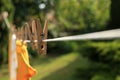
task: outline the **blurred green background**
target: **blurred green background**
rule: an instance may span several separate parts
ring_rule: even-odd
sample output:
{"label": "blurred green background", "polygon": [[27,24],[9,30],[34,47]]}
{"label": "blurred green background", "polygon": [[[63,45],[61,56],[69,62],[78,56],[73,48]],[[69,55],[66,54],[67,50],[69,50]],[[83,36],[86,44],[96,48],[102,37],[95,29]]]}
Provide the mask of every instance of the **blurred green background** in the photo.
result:
{"label": "blurred green background", "polygon": [[[99,31],[119,28],[120,26],[120,0],[0,0],[0,14],[4,11],[8,11],[9,15],[9,19],[10,23],[16,26],[16,28],[20,27],[27,21],[32,17],[39,18],[41,17],[41,20],[43,23],[46,17],[49,21],[49,23],[48,28],[49,26],[48,38],[52,38],[56,37],[73,35],[82,34]],[[56,42],[52,42],[48,43],[48,49],[47,53],[48,53],[46,57],[40,56],[38,56],[37,51],[33,51],[29,45],[28,49],[30,57],[30,62],[33,67],[37,69],[38,73],[38,74],[33,77],[32,76],[32,80],[120,80],[120,43],[119,45],[120,41],[119,39],[116,39],[112,40],[101,40],[103,41],[97,40],[74,41]],[[0,17],[0,79],[3,80],[9,80],[8,63],[8,37],[9,31],[6,26],[3,20]],[[41,24],[44,25],[44,23]]]}

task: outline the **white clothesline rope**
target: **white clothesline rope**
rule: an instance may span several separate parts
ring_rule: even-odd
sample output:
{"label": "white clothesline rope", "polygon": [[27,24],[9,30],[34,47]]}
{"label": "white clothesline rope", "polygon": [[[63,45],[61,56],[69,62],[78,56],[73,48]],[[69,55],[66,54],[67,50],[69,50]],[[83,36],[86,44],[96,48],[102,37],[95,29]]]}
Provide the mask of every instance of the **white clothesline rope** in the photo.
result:
{"label": "white clothesline rope", "polygon": [[[62,37],[50,39],[48,39],[42,40],[45,42],[51,42],[55,41],[53,42],[58,41],[67,41],[80,40],[96,40],[109,39],[120,38],[120,29],[112,29],[114,30],[109,30],[97,32],[90,33],[78,35],[70,36]],[[25,42],[32,42],[29,40],[25,40]],[[34,40],[34,42],[37,42],[37,40]]]}

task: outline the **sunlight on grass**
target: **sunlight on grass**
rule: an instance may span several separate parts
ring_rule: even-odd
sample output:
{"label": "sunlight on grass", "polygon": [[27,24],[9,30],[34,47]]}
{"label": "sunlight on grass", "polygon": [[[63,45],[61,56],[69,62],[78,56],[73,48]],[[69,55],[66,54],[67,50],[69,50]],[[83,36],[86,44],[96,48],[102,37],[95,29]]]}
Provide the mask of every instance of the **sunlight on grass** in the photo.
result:
{"label": "sunlight on grass", "polygon": [[41,79],[46,77],[53,73],[54,72],[60,69],[65,67],[74,61],[79,57],[79,54],[73,53],[65,55],[64,55],[55,59],[49,63],[45,64],[43,64],[35,66],[35,68],[36,68],[38,72],[37,75],[32,78],[34,80],[41,80]]}
{"label": "sunlight on grass", "polygon": [[7,65],[4,65],[4,67],[3,65],[1,69],[0,67],[0,80],[9,80],[8,69]]}

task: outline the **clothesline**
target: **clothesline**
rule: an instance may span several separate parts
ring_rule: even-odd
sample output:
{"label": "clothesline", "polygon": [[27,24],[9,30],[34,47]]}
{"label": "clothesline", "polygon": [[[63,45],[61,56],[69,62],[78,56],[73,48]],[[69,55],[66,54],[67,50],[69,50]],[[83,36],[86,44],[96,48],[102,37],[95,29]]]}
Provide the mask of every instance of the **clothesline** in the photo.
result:
{"label": "clothesline", "polygon": [[[105,40],[103,39],[109,39],[120,38],[120,29],[116,29],[112,30],[109,30],[97,32],[90,33],[78,35],[69,36],[56,38],[50,39],[46,39],[42,41],[47,42],[61,41],[71,41],[75,40],[73,41],[84,40],[103,40],[101,39]],[[32,42],[29,40],[25,40],[25,42]],[[37,42],[37,40],[34,40],[34,42]]]}

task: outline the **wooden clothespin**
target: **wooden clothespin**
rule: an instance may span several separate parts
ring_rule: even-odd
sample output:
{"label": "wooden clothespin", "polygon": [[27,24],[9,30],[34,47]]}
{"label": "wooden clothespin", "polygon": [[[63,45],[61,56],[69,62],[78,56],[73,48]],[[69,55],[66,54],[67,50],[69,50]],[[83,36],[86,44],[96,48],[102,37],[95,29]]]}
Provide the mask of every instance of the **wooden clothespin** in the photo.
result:
{"label": "wooden clothespin", "polygon": [[[32,47],[34,49],[38,49],[38,53],[41,54],[47,55],[46,54],[47,50],[46,52],[47,48],[47,43],[42,41],[45,39],[47,39],[48,27],[48,22],[49,21],[45,20],[43,31],[42,28],[41,23],[39,19],[33,19],[31,20],[27,23],[25,23],[25,25],[21,28],[18,29],[17,34],[17,38],[23,41],[28,39],[29,40],[31,41]],[[38,42],[33,42],[36,40]]]}
{"label": "wooden clothespin", "polygon": [[37,34],[36,30],[37,32],[36,27],[36,23],[34,19],[33,19],[28,22],[24,24],[24,26],[17,30],[19,31],[17,31],[18,37],[17,35],[18,39],[19,39],[23,41],[24,42],[26,40],[30,40],[31,44],[32,44],[32,48],[33,50],[38,48],[37,45],[38,44],[33,41],[37,40]]}
{"label": "wooden clothespin", "polygon": [[22,38],[22,29],[20,28],[18,28],[16,32],[17,39],[21,40]]}
{"label": "wooden clothespin", "polygon": [[30,25],[31,34],[30,32],[31,36],[32,48],[34,49],[38,49],[38,45],[33,41],[37,40],[37,26],[34,18],[31,22],[31,27]]}
{"label": "wooden clothespin", "polygon": [[24,30],[26,30],[25,27],[26,23],[24,26],[18,28],[15,33],[16,33],[17,38],[18,40],[22,40],[23,43],[27,38],[27,32]]}
{"label": "wooden clothespin", "polygon": [[21,26],[21,39],[24,43],[25,40],[27,40],[27,34],[26,25],[28,24],[25,24],[25,26],[24,24],[22,28]]}
{"label": "wooden clothespin", "polygon": [[47,51],[47,43],[42,41],[45,39],[47,39],[48,27],[48,22],[49,21],[45,20],[43,31],[41,25],[40,20],[36,20],[37,31],[37,35],[38,45],[38,52],[39,54],[43,54],[46,55]]}

